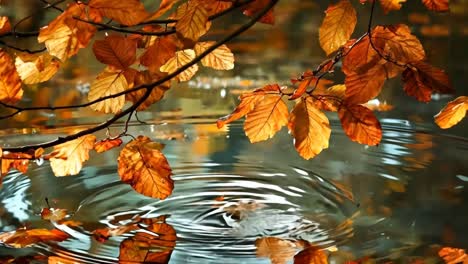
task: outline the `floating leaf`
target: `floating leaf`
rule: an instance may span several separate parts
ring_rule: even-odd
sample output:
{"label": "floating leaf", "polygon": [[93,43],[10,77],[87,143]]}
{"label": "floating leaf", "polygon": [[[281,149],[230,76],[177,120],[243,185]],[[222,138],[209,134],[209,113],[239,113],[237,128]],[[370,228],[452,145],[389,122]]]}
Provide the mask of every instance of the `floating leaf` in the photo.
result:
{"label": "floating leaf", "polygon": [[262,238],[258,238],[255,242],[256,249],[256,253],[257,257],[264,258],[269,258],[272,264],[285,264],[293,258],[298,248],[297,248],[296,244],[288,240],[278,238],[274,237],[264,237]]}
{"label": "floating leaf", "polygon": [[448,264],[467,264],[468,262],[468,256],[463,249],[447,247],[444,247],[440,249],[438,253],[441,258],[443,258],[445,263]]}
{"label": "floating leaf", "polygon": [[170,178],[171,174],[171,169],[166,158],[161,152],[163,147],[161,144],[153,142],[147,137],[139,136],[138,138],[128,143],[120,153],[118,159],[118,172],[122,181],[129,184],[138,192],[144,195],[149,196],[154,198],[165,199],[172,193],[173,187],[173,180]]}
{"label": "floating leaf", "polygon": [[[221,70],[229,70],[234,68],[234,55],[226,45],[222,45],[217,48],[211,52],[201,60],[202,65],[206,67],[210,67],[214,69]],[[197,55],[199,55],[217,42],[211,41],[207,42],[197,42],[194,49]]]}
{"label": "floating leaf", "polygon": [[302,157],[307,160],[314,157],[324,149],[328,148],[328,145],[331,131],[328,119],[323,112],[320,111],[316,106],[311,97],[308,97],[300,101],[295,107],[291,113],[288,126],[292,136],[294,137],[294,144],[296,149],[301,156]]}
{"label": "floating leaf", "polygon": [[401,8],[402,3],[406,2],[406,0],[380,0],[380,5],[381,5],[384,12],[386,14],[391,11],[400,10]]}
{"label": "floating leaf", "polygon": [[12,59],[9,54],[2,49],[0,49],[0,102],[7,103],[11,103],[11,104],[15,103],[21,99],[23,94],[22,86],[20,77],[17,72],[14,64]]}
{"label": "floating leaf", "polygon": [[449,11],[449,0],[422,0],[423,4],[430,10],[432,11],[445,12]]}
{"label": "floating leaf", "polygon": [[294,264],[328,264],[328,258],[324,251],[322,249],[314,247],[309,247],[300,252],[296,255],[294,257]]}
{"label": "floating leaf", "polygon": [[174,37],[165,36],[167,37],[158,37],[146,50],[140,58],[140,63],[145,66],[153,73],[160,73],[160,67],[166,63],[167,61],[175,56],[177,47],[175,41]]}
{"label": "floating leaf", "polygon": [[[253,2],[247,5],[243,11],[243,14],[247,16],[252,17],[254,16],[261,11],[269,4],[269,0],[254,0]],[[273,8],[271,8],[268,12],[259,19],[259,23],[260,22],[273,25],[275,21],[275,18],[273,12]]]}
{"label": "floating leaf", "polygon": [[190,39],[195,41],[197,40],[208,31],[209,28],[208,13],[204,7],[196,1],[190,1],[183,4],[178,7],[177,12],[180,15],[176,24],[176,28],[177,32],[181,34],[185,38]]}
{"label": "floating leaf", "polygon": [[450,102],[435,116],[435,121],[437,125],[441,128],[446,129],[451,127],[459,123],[465,116],[468,109],[468,96],[461,96]]}
{"label": "floating leaf", "polygon": [[111,36],[106,36],[104,40],[96,40],[93,46],[93,51],[97,59],[102,63],[116,67],[118,69],[124,70],[134,63],[136,59],[136,51],[137,45],[136,41],[126,37],[119,35],[109,35]]}
{"label": "floating leaf", "polygon": [[97,153],[101,153],[117,147],[121,145],[122,144],[122,140],[119,138],[112,139],[106,138],[108,139],[105,139],[95,143],[94,145],[94,149]]}
{"label": "floating leaf", "polygon": [[50,155],[50,164],[55,175],[56,176],[60,176],[75,175],[79,173],[82,167],[83,163],[89,159],[89,151],[93,149],[96,138],[94,135],[86,135],[59,145],[54,147],[54,151]]}
{"label": "floating leaf", "polygon": [[41,218],[44,220],[48,220],[56,222],[64,219],[67,215],[67,211],[66,209],[54,208],[43,208],[41,211]]}
{"label": "floating leaf", "polygon": [[102,243],[106,241],[110,238],[108,237],[120,236],[133,230],[135,230],[139,229],[138,225],[134,223],[129,223],[131,224],[116,227],[114,228],[105,228],[97,229],[92,232],[92,236],[98,241]]}
{"label": "floating leaf", "polygon": [[373,146],[379,144],[382,137],[382,131],[380,123],[374,115],[372,111],[365,107],[360,105],[343,105],[338,112],[339,117],[343,128],[346,134],[351,140],[359,143]]}
{"label": "floating leaf", "polygon": [[145,20],[149,16],[140,0],[126,0],[122,1],[106,0],[92,0],[89,2],[89,6],[96,9],[104,16],[112,19],[124,25],[131,26],[135,25]]}
{"label": "floating leaf", "polygon": [[40,242],[63,241],[69,237],[67,234],[60,230],[56,229],[51,230],[43,229],[29,229],[31,230],[23,229],[19,229],[14,231],[2,233],[0,235],[0,243],[11,247],[18,248],[23,248],[28,247]]}
{"label": "floating leaf", "polygon": [[[160,67],[160,71],[163,72],[172,73],[176,71],[193,60],[195,57],[195,51],[191,49],[184,49],[186,50],[177,51],[173,57],[162,66]],[[194,64],[179,74],[175,78],[182,82],[183,81],[187,81],[191,79],[198,70],[198,65]]]}
{"label": "floating leaf", "polygon": [[319,29],[319,38],[320,44],[324,51],[329,55],[335,51],[347,42],[353,32],[357,22],[357,17],[356,12],[354,8],[349,0],[342,0],[334,5],[330,5],[325,12],[326,15]]}
{"label": "floating leaf", "polygon": [[11,25],[8,17],[6,16],[0,16],[0,36],[10,32],[11,30]]}
{"label": "floating leaf", "polygon": [[[93,101],[105,96],[113,95],[114,94],[125,91],[128,87],[128,85],[124,75],[122,72],[113,72],[105,70],[98,75],[96,79],[92,84],[88,96],[88,100]],[[116,97],[101,101],[90,106],[93,110],[105,113],[117,113],[121,111],[125,103],[125,95],[121,95]]]}
{"label": "floating leaf", "polygon": [[22,54],[16,57],[15,62],[16,68],[19,75],[25,84],[32,84],[39,83],[47,81],[55,75],[60,65],[58,61],[51,56],[51,55],[47,53],[41,54]]}
{"label": "floating leaf", "polygon": [[[142,103],[138,106],[137,111],[143,111],[156,102],[162,99],[166,91],[170,89],[170,83],[171,82],[167,81],[156,87],[153,87],[151,92],[148,98]],[[136,75],[135,82],[135,86],[146,85],[150,83],[155,82],[153,81],[162,78],[157,75],[153,75],[145,70],[144,72],[140,72]],[[126,94],[126,100],[136,103],[146,92],[146,89],[142,89]]]}

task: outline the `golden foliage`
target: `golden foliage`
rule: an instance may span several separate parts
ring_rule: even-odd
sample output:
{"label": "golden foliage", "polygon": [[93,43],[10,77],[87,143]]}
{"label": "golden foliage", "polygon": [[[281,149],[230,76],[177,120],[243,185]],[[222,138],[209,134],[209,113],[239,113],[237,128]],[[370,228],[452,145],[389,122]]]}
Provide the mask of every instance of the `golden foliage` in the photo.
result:
{"label": "golden foliage", "polygon": [[176,31],[180,34],[185,38],[195,41],[197,40],[207,32],[211,24],[208,20],[208,13],[204,6],[196,1],[190,1],[179,6],[177,10],[177,16],[178,20],[176,24]]}
{"label": "golden foliage", "polygon": [[[160,67],[160,72],[166,72],[170,74],[176,71],[190,62],[195,58],[195,51],[191,49],[184,49],[186,50],[176,51],[175,56],[168,60],[164,65]],[[179,74],[175,78],[181,82],[190,80],[198,70],[198,65],[194,64]]]}
{"label": "golden foliage", "polygon": [[33,84],[47,81],[55,75],[58,70],[60,63],[55,59],[48,53],[41,54],[23,54],[16,56],[15,63],[18,74],[25,84]]}
{"label": "golden foliage", "polygon": [[[93,101],[105,96],[113,95],[114,94],[125,91],[128,87],[128,85],[124,75],[122,72],[114,72],[105,70],[98,75],[96,79],[92,84],[88,96],[88,100]],[[109,99],[98,102],[90,106],[93,110],[105,113],[116,113],[120,112],[123,107],[125,103],[125,94],[120,96],[114,97]]]}
{"label": "golden foliage", "polygon": [[143,4],[140,0],[127,0],[123,1],[105,0],[89,0],[89,6],[99,11],[101,15],[107,17],[116,21],[124,25],[130,26],[135,25],[145,20],[149,15],[146,11]]}
{"label": "golden foliage", "polygon": [[461,96],[448,103],[435,117],[435,121],[437,125],[441,128],[446,129],[451,127],[459,123],[465,116],[468,109],[468,96]]}
{"label": "golden foliage", "polygon": [[2,233],[0,235],[0,242],[11,247],[18,248],[23,248],[32,246],[34,244],[41,242],[58,241],[62,241],[68,238],[69,236],[61,230],[55,229],[51,230],[43,229],[19,229],[14,231]]}
{"label": "golden foliage", "polygon": [[174,57],[176,52],[177,48],[174,38],[169,36],[164,37],[159,37],[155,39],[153,43],[149,46],[140,58],[140,63],[145,66],[153,73],[160,73],[160,67],[166,63],[170,59]]}
{"label": "golden foliage", "polygon": [[23,94],[22,86],[20,77],[17,72],[14,64],[12,59],[9,54],[2,49],[0,49],[0,102],[7,103],[15,103],[21,99]]}
{"label": "golden foliage", "polygon": [[[234,55],[226,45],[222,45],[211,52],[201,60],[202,65],[206,67],[210,67],[214,69],[221,70],[230,70],[234,68]],[[199,55],[209,48],[211,46],[215,44],[214,40],[207,42],[200,42],[196,43],[194,49],[197,55]]]}
{"label": "golden foliage", "polygon": [[122,140],[120,138],[116,138],[114,139],[105,139],[95,143],[93,148],[97,153],[101,153],[117,147],[121,145],[122,144]]}
{"label": "golden foliage", "polygon": [[89,151],[93,149],[96,138],[94,135],[86,135],[81,137],[56,146],[55,145],[54,150],[50,155],[50,164],[55,175],[56,176],[60,176],[75,175],[79,173],[83,165],[83,163],[89,159]]}

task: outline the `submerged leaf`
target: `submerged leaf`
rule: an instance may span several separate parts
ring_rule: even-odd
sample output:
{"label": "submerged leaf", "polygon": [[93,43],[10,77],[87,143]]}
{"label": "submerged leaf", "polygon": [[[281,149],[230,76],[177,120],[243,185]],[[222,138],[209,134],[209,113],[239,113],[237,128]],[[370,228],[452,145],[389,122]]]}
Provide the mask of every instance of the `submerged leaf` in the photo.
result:
{"label": "submerged leaf", "polygon": [[56,229],[51,230],[43,229],[19,229],[14,231],[2,233],[0,235],[0,243],[11,247],[18,248],[23,248],[28,247],[40,242],[63,241],[69,237],[69,235],[60,230]]}

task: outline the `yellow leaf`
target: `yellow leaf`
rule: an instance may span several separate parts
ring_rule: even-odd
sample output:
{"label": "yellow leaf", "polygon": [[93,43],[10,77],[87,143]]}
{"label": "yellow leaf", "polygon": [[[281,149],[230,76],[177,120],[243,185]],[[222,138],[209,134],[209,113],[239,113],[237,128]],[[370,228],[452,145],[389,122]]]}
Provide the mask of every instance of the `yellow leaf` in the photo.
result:
{"label": "yellow leaf", "polygon": [[138,192],[144,195],[149,196],[154,198],[165,199],[172,193],[173,187],[173,180],[170,178],[171,174],[171,169],[166,158],[160,151],[163,147],[160,143],[152,142],[148,137],[140,136],[138,138],[128,143],[120,153],[118,159],[118,172],[122,181],[130,185]]}
{"label": "yellow leaf", "polygon": [[[102,97],[122,92],[128,88],[128,85],[124,75],[120,72],[103,71],[97,76],[96,80],[92,84],[88,96],[88,101],[93,101]],[[93,110],[105,113],[116,113],[120,112],[123,107],[125,103],[125,94],[117,97],[108,99],[94,104],[90,106]]]}
{"label": "yellow leaf", "polygon": [[[160,71],[169,73],[169,74],[174,72],[178,69],[192,61],[195,57],[195,51],[191,49],[184,49],[186,50],[176,51],[175,56],[168,60],[164,65],[160,67]],[[187,81],[191,79],[198,70],[198,65],[194,64],[179,74],[175,78],[182,82],[183,81]]]}
{"label": "yellow leaf", "polygon": [[145,20],[149,16],[140,0],[124,0],[120,1],[106,0],[92,0],[89,2],[89,6],[98,10],[104,16],[112,19],[124,25],[131,26],[135,25]]}
{"label": "yellow leaf", "polygon": [[54,147],[54,151],[51,153],[50,164],[55,175],[56,176],[60,176],[75,175],[79,173],[82,167],[83,163],[89,159],[89,151],[93,149],[96,138],[94,135],[86,135],[81,137],[56,146]]}
{"label": "yellow leaf", "polygon": [[51,230],[43,229],[29,229],[31,230],[23,229],[19,229],[14,231],[2,233],[0,235],[0,243],[13,247],[18,248],[24,248],[40,242],[58,241],[62,241],[68,238],[69,236],[61,230],[55,229]]}
{"label": "yellow leaf", "polygon": [[437,125],[441,128],[446,129],[451,127],[455,125],[461,121],[465,116],[468,109],[468,96],[461,96],[448,103],[435,117],[435,121]]}
{"label": "yellow leaf", "polygon": [[386,15],[389,11],[392,11],[401,9],[401,4],[404,2],[406,2],[406,0],[380,0],[380,4]]}
{"label": "yellow leaf", "polygon": [[326,11],[325,10],[326,15],[321,26],[319,30],[319,38],[320,44],[324,51],[329,55],[335,51],[347,42],[354,30],[357,20],[356,12],[354,8],[349,0],[342,0],[335,5],[330,5]]}
{"label": "yellow leaf", "polygon": [[299,154],[305,159],[309,159],[314,157],[324,149],[328,148],[329,140],[331,131],[328,119],[323,112],[316,107],[310,96],[305,99],[300,101],[295,107],[291,113],[288,126],[291,133],[294,138],[294,145]]}
{"label": "yellow leaf", "polygon": [[[208,67],[219,70],[229,70],[234,68],[234,55],[226,45],[222,45],[217,48],[210,53],[201,60],[203,66]],[[207,42],[198,42],[195,46],[195,51],[197,55],[199,55],[211,46],[215,44],[214,40]]]}
{"label": "yellow leaf", "polygon": [[316,89],[313,94],[314,102],[316,106],[320,109],[328,111],[337,111],[345,97],[345,93],[346,87],[342,84],[338,84],[326,89]]}
{"label": "yellow leaf", "polygon": [[246,115],[246,119],[244,125],[245,132],[251,143],[262,141],[273,137],[282,127],[288,123],[288,116],[289,114],[287,106],[282,99],[282,95],[272,94],[267,94],[259,101],[258,101],[253,110]]}
{"label": "yellow leaf", "polygon": [[68,58],[77,53],[79,49],[78,41],[76,37],[75,38],[72,31],[67,25],[63,24],[56,28],[53,32],[47,35],[47,37],[42,37],[40,34],[38,39],[39,43],[44,42],[46,47],[50,54],[58,58],[62,61],[64,61]]}
{"label": "yellow leaf", "polygon": [[269,258],[272,264],[285,264],[293,258],[297,250],[296,244],[292,242],[287,240],[274,237],[264,237],[256,240],[255,243],[256,249],[256,253],[257,257],[264,258]]}
{"label": "yellow leaf", "polygon": [[17,72],[12,59],[9,54],[2,49],[0,49],[0,102],[7,103],[15,103],[21,99],[23,94],[21,80]]}
{"label": "yellow leaf", "polygon": [[208,20],[208,13],[206,9],[200,4],[195,1],[191,1],[183,4],[178,7],[177,12],[178,20],[176,24],[176,28],[177,32],[181,34],[185,38],[187,38],[195,41],[207,32],[210,24]]}
{"label": "yellow leaf", "polygon": [[15,64],[18,72],[21,78],[25,84],[33,84],[48,81],[58,70],[60,63],[55,59],[48,53],[39,54],[22,54],[16,57]]}

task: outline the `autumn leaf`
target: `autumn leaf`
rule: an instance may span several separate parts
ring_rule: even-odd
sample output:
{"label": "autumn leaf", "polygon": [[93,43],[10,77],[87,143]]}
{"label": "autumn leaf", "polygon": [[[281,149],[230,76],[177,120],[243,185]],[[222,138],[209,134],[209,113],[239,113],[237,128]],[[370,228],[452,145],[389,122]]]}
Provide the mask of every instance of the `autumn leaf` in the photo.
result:
{"label": "autumn leaf", "polygon": [[339,84],[333,86],[326,89],[318,89],[314,91],[313,96],[314,100],[315,98],[314,103],[319,109],[327,111],[332,111],[336,112],[339,108],[345,97],[345,92],[346,88],[344,84]]}
{"label": "autumn leaf", "polygon": [[328,264],[328,258],[324,251],[322,249],[314,247],[310,247],[303,250],[296,255],[294,257],[294,264]]}
{"label": "autumn leaf", "polygon": [[406,0],[380,0],[380,4],[385,14],[386,14],[391,11],[400,10],[401,8],[402,3],[406,2]]}
{"label": "autumn leaf", "polygon": [[327,86],[333,83],[334,82],[323,78],[319,78],[315,76],[314,72],[308,70],[302,74],[300,78],[296,79],[292,79],[291,82],[294,84],[298,82],[299,82],[299,86],[295,89],[293,93],[289,98],[289,100],[294,100],[300,97],[306,92],[310,85],[314,90],[314,91],[326,89]]}
{"label": "autumn leaf", "polygon": [[98,10],[103,16],[110,18],[124,25],[131,26],[135,25],[145,20],[149,16],[140,0],[127,0],[123,1],[103,0],[91,0],[88,5],[93,8]]}
{"label": "autumn leaf", "polygon": [[190,1],[179,6],[176,13],[180,15],[176,24],[176,31],[180,34],[185,38],[195,41],[197,40],[208,31],[210,23],[208,20],[208,13],[204,7],[196,1]]}
{"label": "autumn leaf", "polygon": [[324,149],[328,148],[328,145],[331,131],[328,119],[323,112],[320,111],[316,106],[311,97],[308,97],[300,101],[295,107],[291,113],[288,125],[291,134],[294,138],[294,144],[296,149],[301,156],[302,157],[307,160],[316,156]]}
{"label": "autumn leaf", "polygon": [[160,37],[156,38],[154,42],[149,46],[140,58],[140,63],[145,66],[153,73],[160,73],[160,67],[166,63],[167,61],[175,56],[177,47],[174,38],[170,36]]}
{"label": "autumn leaf", "polygon": [[[226,45],[222,45],[217,48],[204,57],[201,61],[202,65],[206,67],[210,67],[217,70],[230,70],[234,68],[234,55]],[[194,49],[197,55],[199,55],[217,42],[211,41],[208,42],[200,42],[196,43]]]}
{"label": "autumn leaf", "polygon": [[122,140],[119,138],[111,139],[107,138],[105,139],[95,143],[94,145],[94,149],[97,153],[101,153],[117,147],[121,145],[122,144]]}
{"label": "autumn leaf", "polygon": [[269,258],[272,264],[285,264],[289,262],[293,258],[295,254],[298,249],[296,244],[288,240],[278,238],[274,237],[265,237],[261,238],[258,238],[255,242],[256,249],[256,253],[257,257],[262,258]]}
{"label": "autumn leaf", "polygon": [[468,256],[465,252],[465,250],[456,248],[446,247],[444,247],[440,249],[438,253],[441,258],[443,258],[444,262],[447,264],[467,264],[468,262]]}
{"label": "autumn leaf", "polygon": [[[254,16],[261,11],[269,4],[269,0],[254,0],[254,1],[246,6],[243,10],[243,14],[247,16],[252,17]],[[264,15],[259,19],[259,23],[260,22],[273,25],[275,22],[275,18],[273,12],[273,8],[272,8]]]}
{"label": "autumn leaf", "polygon": [[445,12],[449,11],[449,0],[422,0],[423,4],[430,10],[432,11]]}
{"label": "autumn leaf", "polygon": [[[148,98],[142,103],[138,106],[137,111],[143,111],[156,102],[160,101],[163,97],[166,91],[170,89],[170,83],[171,82],[167,81],[156,87],[153,87],[151,92]],[[145,70],[144,72],[139,72],[135,78],[135,86],[145,85],[153,82],[161,77],[157,74],[153,75]],[[129,93],[125,95],[126,100],[136,103],[145,93],[147,89],[141,89],[136,91]]]}
{"label": "autumn leaf", "polygon": [[15,63],[18,74],[25,84],[32,84],[39,83],[47,81],[55,75],[58,70],[60,63],[55,59],[48,53],[41,54],[23,54],[16,56]]}
{"label": "autumn leaf", "polygon": [[468,109],[468,96],[461,96],[448,103],[435,117],[435,121],[437,125],[441,128],[446,129],[451,127],[459,123],[465,116]]}
{"label": "autumn leaf", "polygon": [[[360,41],[356,43],[357,40],[351,40],[346,43],[345,47],[344,54],[346,54],[343,59],[343,66],[342,70],[347,76],[354,73],[363,74],[367,72],[378,64],[382,59],[372,46],[369,37],[365,35]],[[373,46],[383,48],[385,44],[382,40],[373,42]]]}
{"label": "autumn leaf", "polygon": [[11,25],[8,17],[6,16],[0,16],[0,36],[10,32],[11,30]]}
{"label": "autumn leaf", "polygon": [[413,62],[410,66],[406,68],[402,75],[402,79],[404,83],[404,91],[409,95],[414,97],[420,101],[424,102],[428,102],[431,100],[431,96],[432,92],[448,93],[453,92],[452,86],[448,76],[445,72],[431,65],[421,61],[419,62]]}
{"label": "autumn leaf", "polygon": [[[105,96],[113,95],[114,94],[125,91],[128,87],[128,85],[124,75],[122,72],[114,72],[106,70],[98,75],[96,79],[92,84],[89,91],[88,96],[88,101],[93,101]],[[123,107],[125,103],[125,95],[121,95],[116,97],[101,101],[90,106],[93,110],[105,113],[116,113],[120,112]]]}
{"label": "autumn leaf", "polygon": [[232,7],[233,3],[234,2],[227,2],[223,0],[203,0],[202,3],[203,3],[205,8],[210,16],[213,15],[220,13]]}
{"label": "autumn leaf", "polygon": [[334,5],[330,5],[326,11],[325,10],[326,15],[319,29],[319,38],[320,44],[324,51],[329,55],[335,51],[347,42],[353,32],[357,22],[356,12],[349,0],[342,0]]}
{"label": "autumn leaf", "polygon": [[179,2],[181,0],[162,0],[160,3],[159,7],[150,17],[146,18],[146,21],[149,21],[154,20],[158,18],[172,8],[175,4]]}
{"label": "autumn leaf", "polygon": [[55,256],[50,256],[49,255],[47,264],[82,264],[82,262],[79,258],[75,259],[71,257],[66,257],[68,258]]}
{"label": "autumn leaf", "polygon": [[171,174],[171,169],[166,158],[161,152],[163,147],[160,143],[152,142],[148,137],[140,136],[138,138],[128,143],[120,153],[118,159],[118,172],[122,181],[125,183],[129,184],[138,192],[144,195],[149,196],[154,198],[165,199],[172,193],[173,187],[173,180],[170,178]]}
{"label": "autumn leaf", "polygon": [[365,103],[379,95],[384,84],[386,76],[374,73],[377,70],[373,70],[366,73],[362,74],[353,73],[346,76],[345,81],[346,90],[345,93],[345,100],[350,104],[360,104]]}
{"label": "autumn leaf", "polygon": [[[1,174],[2,176],[7,174],[10,170],[15,169],[23,173],[24,174],[26,173],[29,165],[29,160],[27,159],[11,159],[0,157],[1,165]],[[1,185],[1,179],[0,181],[0,187]]]}
{"label": "autumn leaf", "polygon": [[43,208],[41,211],[41,218],[44,220],[48,220],[56,222],[64,219],[67,215],[67,211],[66,209],[54,208]]}
{"label": "autumn leaf", "polygon": [[134,223],[131,223],[127,225],[118,226],[114,228],[105,228],[97,229],[92,232],[92,236],[99,242],[103,243],[109,239],[109,237],[120,236],[133,230],[135,230],[139,229],[138,225]]}
{"label": "autumn leaf", "polygon": [[[164,65],[160,67],[160,72],[166,72],[170,74],[181,68],[183,66],[191,62],[195,57],[195,51],[191,49],[184,49],[186,50],[176,51],[175,56],[168,60]],[[198,70],[198,65],[194,64],[179,74],[175,78],[180,81],[187,81],[191,79]]]}
{"label": "autumn leaf", "polygon": [[109,35],[111,36],[106,36],[104,40],[96,40],[93,46],[93,51],[97,59],[101,62],[108,65],[116,67],[118,69],[124,70],[134,63],[136,59],[136,51],[137,45],[136,41],[126,37],[119,35]]}
{"label": "autumn leaf", "polygon": [[5,103],[9,103],[14,104],[22,98],[23,93],[21,81],[20,77],[17,72],[14,64],[12,59],[9,54],[2,49],[0,49],[0,102]]}
{"label": "autumn leaf", "polygon": [[75,175],[79,173],[82,167],[83,163],[89,159],[89,150],[93,149],[96,138],[94,135],[86,135],[59,145],[54,147],[54,151],[50,155],[50,164],[55,175],[56,176],[60,176]]}
{"label": "autumn leaf", "polygon": [[19,229],[14,231],[2,233],[0,235],[0,243],[6,245],[10,247],[19,248],[23,248],[31,246],[34,244],[41,242],[59,241],[59,242],[63,241],[70,236],[60,230],[56,229],[51,230],[43,229]]}
{"label": "autumn leaf", "polygon": [[360,105],[343,105],[338,112],[339,117],[344,131],[349,138],[353,141],[363,144],[374,146],[379,144],[382,137],[382,131],[380,123],[374,115],[372,111],[365,107]]}

